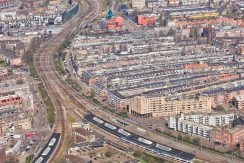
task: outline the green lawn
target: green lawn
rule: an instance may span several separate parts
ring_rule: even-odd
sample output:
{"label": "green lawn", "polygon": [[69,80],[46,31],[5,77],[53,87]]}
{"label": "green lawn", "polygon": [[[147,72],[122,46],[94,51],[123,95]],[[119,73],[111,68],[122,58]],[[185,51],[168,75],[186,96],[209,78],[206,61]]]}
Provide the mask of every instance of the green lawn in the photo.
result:
{"label": "green lawn", "polygon": [[50,126],[52,126],[54,124],[55,120],[55,110],[50,98],[49,97],[43,85],[39,85],[38,87],[44,103],[45,103],[46,107],[46,114],[47,120]]}
{"label": "green lawn", "polygon": [[164,159],[160,158],[157,157],[146,153],[142,151],[136,150],[138,151],[134,151],[133,154],[133,156],[137,159],[138,159],[143,163],[164,163],[165,161]]}
{"label": "green lawn", "polygon": [[9,65],[9,63],[4,62],[6,61],[0,60],[0,67],[8,67]]}

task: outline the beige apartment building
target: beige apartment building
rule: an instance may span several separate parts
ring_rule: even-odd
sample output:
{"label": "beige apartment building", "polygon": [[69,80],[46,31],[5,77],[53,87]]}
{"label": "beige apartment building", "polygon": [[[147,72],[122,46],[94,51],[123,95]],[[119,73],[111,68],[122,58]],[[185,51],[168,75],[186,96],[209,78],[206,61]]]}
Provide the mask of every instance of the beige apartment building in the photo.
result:
{"label": "beige apartment building", "polygon": [[145,7],[145,0],[132,0],[132,8],[134,8],[141,9]]}
{"label": "beige apartment building", "polygon": [[157,97],[153,96],[149,97],[145,96],[136,96],[130,99],[129,100],[129,113],[135,116],[142,117],[140,118],[155,117],[163,116],[176,115],[182,113],[210,113],[211,111],[211,97],[205,97],[193,98],[174,100],[166,100],[164,96],[159,96]]}

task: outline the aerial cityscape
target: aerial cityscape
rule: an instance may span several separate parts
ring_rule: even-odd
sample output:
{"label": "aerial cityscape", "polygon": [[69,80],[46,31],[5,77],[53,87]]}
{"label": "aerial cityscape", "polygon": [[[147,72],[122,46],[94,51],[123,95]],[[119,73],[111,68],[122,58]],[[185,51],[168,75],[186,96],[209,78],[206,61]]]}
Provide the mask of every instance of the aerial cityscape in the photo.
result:
{"label": "aerial cityscape", "polygon": [[244,0],[0,0],[0,163],[171,163],[175,162],[184,163],[244,163]]}

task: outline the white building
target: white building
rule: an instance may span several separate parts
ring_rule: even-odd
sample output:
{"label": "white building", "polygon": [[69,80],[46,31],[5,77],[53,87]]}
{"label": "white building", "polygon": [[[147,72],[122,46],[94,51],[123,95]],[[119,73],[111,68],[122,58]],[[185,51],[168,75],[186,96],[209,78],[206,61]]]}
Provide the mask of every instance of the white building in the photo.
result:
{"label": "white building", "polygon": [[234,114],[230,114],[214,115],[203,115],[199,114],[201,115],[185,115],[187,116],[181,115],[182,116],[178,119],[183,120],[187,120],[192,122],[209,126],[218,127],[222,127],[230,125],[231,123],[234,119]]}
{"label": "white building", "polygon": [[132,0],[132,8],[134,8],[141,9],[145,7],[145,0]]}
{"label": "white building", "polygon": [[169,117],[168,124],[168,128],[174,129],[177,130],[177,117]]}
{"label": "white building", "polygon": [[153,9],[155,9],[159,7],[166,7],[167,5],[167,1],[163,0],[147,0],[146,3],[147,7]]}
{"label": "white building", "polygon": [[222,127],[230,125],[234,119],[234,114],[213,115],[188,115],[184,116],[182,113],[180,117],[169,117],[168,123],[168,127],[175,130],[186,133],[190,134],[194,134],[208,138],[210,130],[214,127]]}
{"label": "white building", "polygon": [[185,120],[180,120],[182,121],[178,121],[177,126],[177,130],[181,132],[183,132],[189,134],[193,134],[208,138],[209,138],[211,128],[212,129],[214,128],[207,126],[200,124],[199,124]]}
{"label": "white building", "polygon": [[208,0],[181,0],[181,4],[184,6],[189,6],[202,4],[206,4],[210,1]]}

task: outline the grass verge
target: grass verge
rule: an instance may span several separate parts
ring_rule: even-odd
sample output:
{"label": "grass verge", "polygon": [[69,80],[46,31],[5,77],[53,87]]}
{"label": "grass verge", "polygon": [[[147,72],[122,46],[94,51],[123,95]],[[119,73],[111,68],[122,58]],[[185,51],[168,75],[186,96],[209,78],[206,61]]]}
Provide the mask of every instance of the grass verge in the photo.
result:
{"label": "grass verge", "polygon": [[149,154],[142,151],[137,150],[133,152],[133,156],[137,159],[139,159],[141,163],[163,163],[167,161],[161,158],[159,158],[155,156]]}
{"label": "grass verge", "polygon": [[53,55],[54,62],[56,69],[61,75],[65,75],[66,73],[65,69],[64,68],[64,63],[61,58],[63,54],[62,55],[62,51],[61,53]]}
{"label": "grass verge", "polygon": [[0,60],[0,67],[8,67],[10,64],[2,60]]}
{"label": "grass verge", "polygon": [[88,6],[87,5],[84,1],[85,0],[80,0],[81,5],[84,13],[85,12],[88,10]]}
{"label": "grass verge", "polygon": [[67,119],[70,123],[72,123],[76,122],[75,118],[73,118],[73,116],[69,113],[67,111],[66,115]]}
{"label": "grass verge", "polygon": [[71,79],[68,79],[67,81],[68,83],[72,88],[73,89],[78,92],[82,91],[82,89],[77,83],[77,82]]}
{"label": "grass verge", "polygon": [[53,127],[55,120],[55,110],[53,104],[44,87],[41,83],[38,87],[39,90],[42,97],[42,99],[46,106],[46,113],[47,121],[51,127],[52,125]]}
{"label": "grass verge", "polygon": [[[33,38],[31,42],[31,43],[30,47],[26,53],[26,54],[23,58],[24,62],[29,66],[30,75],[35,79],[40,79],[34,65],[33,58],[33,53],[34,55],[39,47],[40,49],[40,45],[42,41],[42,39],[40,38]],[[55,110],[52,102],[45,89],[43,84],[39,84],[41,85],[38,85],[38,89],[39,89],[42,100],[45,104],[46,108],[46,113],[47,121],[50,126],[53,126],[55,121]]]}

